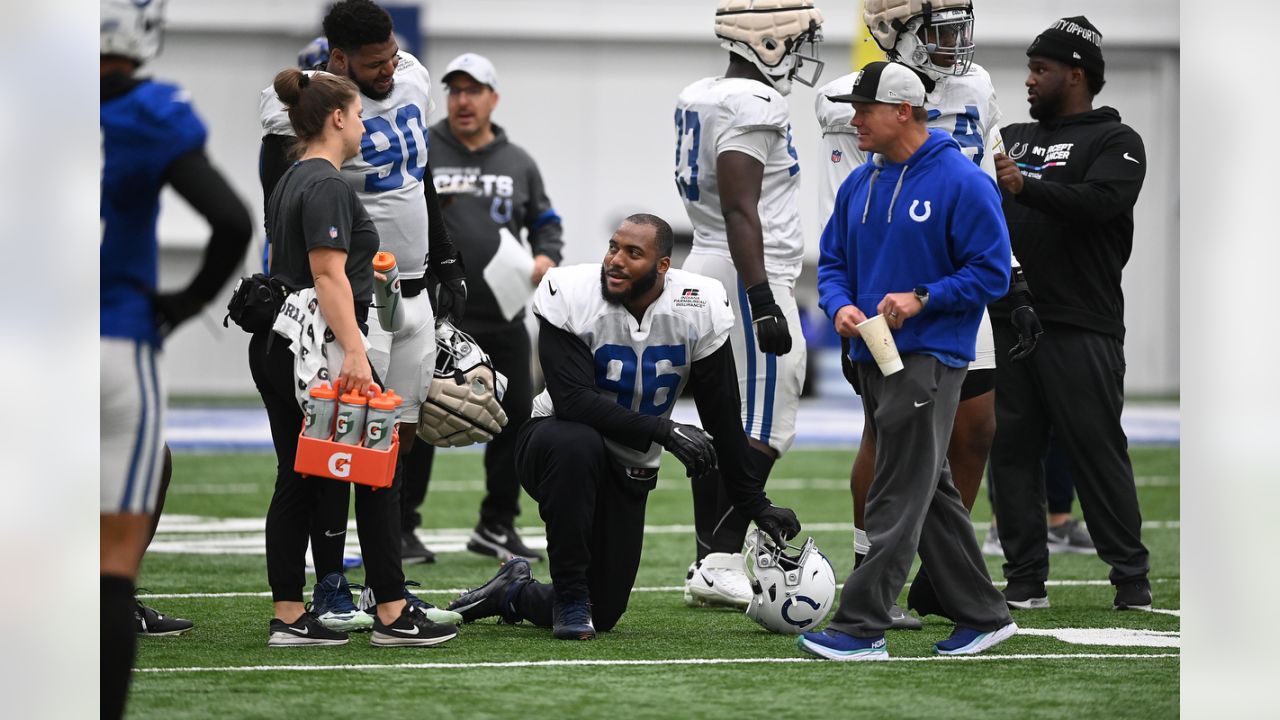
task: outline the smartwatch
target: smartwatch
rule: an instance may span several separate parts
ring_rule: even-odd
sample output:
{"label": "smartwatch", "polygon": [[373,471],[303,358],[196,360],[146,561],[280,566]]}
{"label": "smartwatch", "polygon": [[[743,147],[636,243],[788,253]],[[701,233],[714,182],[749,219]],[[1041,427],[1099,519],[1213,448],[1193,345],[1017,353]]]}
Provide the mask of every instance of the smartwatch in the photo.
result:
{"label": "smartwatch", "polygon": [[921,303],[922,309],[927,305],[929,298],[929,292],[926,286],[923,285],[919,285],[914,288],[914,293],[916,297]]}

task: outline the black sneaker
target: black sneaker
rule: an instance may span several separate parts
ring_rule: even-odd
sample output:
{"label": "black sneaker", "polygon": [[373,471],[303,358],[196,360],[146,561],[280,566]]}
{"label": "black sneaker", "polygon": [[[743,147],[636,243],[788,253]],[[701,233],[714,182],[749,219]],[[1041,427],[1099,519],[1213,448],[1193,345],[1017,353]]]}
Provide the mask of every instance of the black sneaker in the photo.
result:
{"label": "black sneaker", "polygon": [[921,630],[923,626],[922,621],[917,618],[907,614],[896,604],[892,604],[889,609],[889,613],[891,621],[890,629],[901,630]]}
{"label": "black sneaker", "polygon": [[165,616],[154,609],[144,605],[135,599],[135,618],[138,635],[150,637],[179,635],[191,629],[195,623],[189,620]]}
{"label": "black sneaker", "polygon": [[1152,610],[1152,594],[1149,582],[1146,578],[1139,580],[1117,585],[1114,602],[1114,610]]}
{"label": "black sneaker", "polygon": [[919,616],[936,615],[948,619],[952,619],[941,606],[936,594],[936,590],[930,581],[922,581],[918,573],[916,579],[912,583],[907,595],[907,605],[909,609],[915,611]]}
{"label": "black sneaker", "polygon": [[425,547],[414,531],[402,532],[402,551],[401,560],[404,565],[423,563],[434,563],[437,555]]}
{"label": "black sneaker", "polygon": [[458,636],[457,626],[432,622],[421,610],[413,605],[407,603],[397,619],[392,625],[384,625],[376,615],[370,643],[375,646],[385,647],[410,646],[415,647],[432,646],[441,644]]}
{"label": "black sneaker", "polygon": [[516,557],[506,562],[492,579],[478,588],[465,592],[448,605],[447,610],[456,612],[462,615],[465,623],[492,616],[500,616],[504,622],[517,623],[521,618],[512,605],[512,598],[519,588],[532,581],[531,573],[528,563],[524,558]]}
{"label": "black sneaker", "polygon": [[545,558],[543,554],[526,546],[512,526],[488,525],[480,523],[474,530],[466,546],[466,550],[480,554],[497,557],[505,561],[512,557],[520,557],[534,563]]}
{"label": "black sneaker", "polygon": [[348,642],[348,633],[327,629],[313,612],[304,612],[294,623],[287,623],[275,617],[270,621],[268,647],[344,645]]}
{"label": "black sneaker", "polygon": [[1010,608],[1024,610],[1049,608],[1050,604],[1044,582],[1011,581],[1002,592]]}
{"label": "black sneaker", "polygon": [[557,602],[554,607],[554,616],[553,635],[556,639],[569,640],[592,640],[596,638],[596,631],[592,620],[589,600],[580,600],[563,604]]}

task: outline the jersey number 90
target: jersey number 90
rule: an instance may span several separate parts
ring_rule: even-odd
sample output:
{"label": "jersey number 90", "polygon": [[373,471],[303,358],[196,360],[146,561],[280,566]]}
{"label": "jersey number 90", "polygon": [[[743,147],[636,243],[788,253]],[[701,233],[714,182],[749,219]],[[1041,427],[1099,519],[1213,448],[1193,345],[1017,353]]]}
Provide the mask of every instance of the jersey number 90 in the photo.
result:
{"label": "jersey number 90", "polygon": [[365,193],[383,192],[401,187],[405,183],[404,172],[421,182],[425,175],[426,163],[419,164],[419,152],[418,137],[422,138],[424,156],[426,151],[428,140],[424,129],[421,110],[416,105],[408,104],[397,109],[395,115],[395,129],[385,117],[377,116],[364,119],[365,132],[361,140],[361,157],[373,168],[365,175]]}

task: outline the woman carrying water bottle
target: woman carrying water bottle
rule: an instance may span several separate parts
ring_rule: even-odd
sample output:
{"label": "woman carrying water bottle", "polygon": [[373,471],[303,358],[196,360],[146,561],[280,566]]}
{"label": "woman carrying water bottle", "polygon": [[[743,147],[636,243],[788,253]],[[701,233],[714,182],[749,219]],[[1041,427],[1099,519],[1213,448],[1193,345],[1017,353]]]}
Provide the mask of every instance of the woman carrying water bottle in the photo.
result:
{"label": "woman carrying water bottle", "polygon": [[[338,172],[343,162],[358,153],[363,132],[361,99],[356,85],[347,78],[321,72],[310,76],[294,68],[278,73],[273,86],[286,107],[298,140],[296,160],[276,185],[265,207],[266,229],[272,240],[271,274],[293,289],[314,288],[321,315],[344,355],[338,379],[343,391],[368,394],[376,379],[366,354],[365,339],[374,279],[372,260],[380,245],[376,228],[356,195]],[[322,494],[349,492],[349,483],[314,477],[303,478],[293,470],[303,413],[295,395],[295,358],[289,341],[270,330],[254,334],[249,347],[250,369],[268,414],[278,463],[277,477],[266,523],[267,568],[275,615],[270,625],[269,646],[338,645],[348,642],[347,633],[325,627],[304,605],[305,556],[312,517]],[[376,605],[371,644],[383,646],[424,646],[442,643],[456,636],[456,626],[434,623],[404,599],[398,513],[400,470],[397,466],[394,487],[380,492],[359,484],[356,488],[356,516],[367,584],[377,598],[396,598]]]}

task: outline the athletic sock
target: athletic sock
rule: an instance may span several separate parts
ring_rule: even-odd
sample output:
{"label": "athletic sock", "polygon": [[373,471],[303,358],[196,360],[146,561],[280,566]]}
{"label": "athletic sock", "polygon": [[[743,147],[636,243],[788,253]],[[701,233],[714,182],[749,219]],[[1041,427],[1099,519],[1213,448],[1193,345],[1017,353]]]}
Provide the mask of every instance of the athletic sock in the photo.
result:
{"label": "athletic sock", "polygon": [[131,580],[118,576],[102,575],[100,591],[101,618],[100,659],[101,689],[101,717],[105,719],[121,718],[123,714],[134,662],[137,638],[135,585]]}
{"label": "athletic sock", "polygon": [[855,565],[855,569],[862,563],[870,549],[870,544],[865,530],[855,527],[854,543]]}

